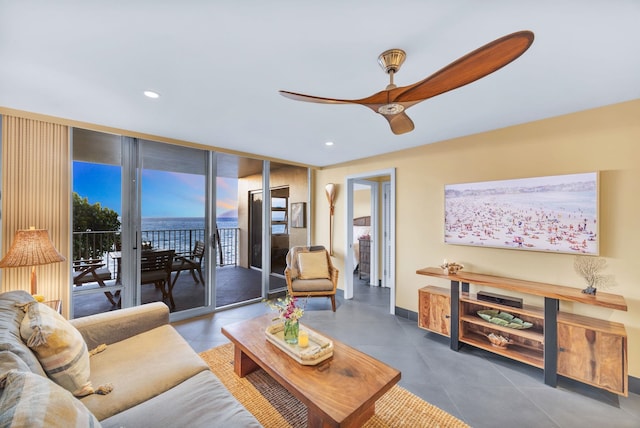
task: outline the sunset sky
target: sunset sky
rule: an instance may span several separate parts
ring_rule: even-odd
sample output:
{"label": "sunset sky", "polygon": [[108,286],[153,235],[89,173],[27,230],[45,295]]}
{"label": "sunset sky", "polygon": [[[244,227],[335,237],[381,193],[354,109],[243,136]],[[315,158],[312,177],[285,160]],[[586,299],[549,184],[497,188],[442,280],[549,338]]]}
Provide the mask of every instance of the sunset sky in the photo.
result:
{"label": "sunset sky", "polygon": [[[151,170],[145,169],[142,176],[142,217],[204,217],[205,178],[200,175]],[[96,164],[76,161],[74,165],[73,176],[73,191],[77,193],[82,197],[87,197],[91,204],[99,202],[103,207],[107,207],[119,213],[122,213],[121,192],[121,168],[117,166]],[[237,216],[237,179],[217,178],[217,217],[228,215]]]}

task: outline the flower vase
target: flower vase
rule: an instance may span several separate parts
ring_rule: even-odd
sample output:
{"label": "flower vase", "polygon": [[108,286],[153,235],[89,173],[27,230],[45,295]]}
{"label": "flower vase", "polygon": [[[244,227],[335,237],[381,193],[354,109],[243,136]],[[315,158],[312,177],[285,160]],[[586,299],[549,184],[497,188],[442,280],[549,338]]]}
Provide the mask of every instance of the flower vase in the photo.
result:
{"label": "flower vase", "polygon": [[298,343],[299,324],[298,320],[285,320],[284,325],[284,339],[286,343],[294,345]]}

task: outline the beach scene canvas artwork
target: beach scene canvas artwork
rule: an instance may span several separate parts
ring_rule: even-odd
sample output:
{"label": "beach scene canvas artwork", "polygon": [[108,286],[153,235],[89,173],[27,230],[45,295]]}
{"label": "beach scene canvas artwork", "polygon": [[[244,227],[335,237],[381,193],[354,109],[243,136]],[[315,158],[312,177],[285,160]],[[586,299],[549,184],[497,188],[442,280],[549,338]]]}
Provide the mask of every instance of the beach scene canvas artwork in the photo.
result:
{"label": "beach scene canvas artwork", "polygon": [[448,185],[445,186],[445,243],[454,244],[553,252],[596,255],[599,251],[598,220],[598,172],[587,173]]}

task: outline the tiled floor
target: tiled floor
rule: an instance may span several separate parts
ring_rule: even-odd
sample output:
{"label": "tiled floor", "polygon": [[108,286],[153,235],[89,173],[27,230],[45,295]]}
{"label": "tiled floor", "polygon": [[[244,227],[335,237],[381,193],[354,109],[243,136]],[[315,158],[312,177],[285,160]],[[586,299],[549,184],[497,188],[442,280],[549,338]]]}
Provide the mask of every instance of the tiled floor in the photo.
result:
{"label": "tiled floor", "polygon": [[[640,427],[640,395],[632,394],[626,398],[561,378],[557,389],[544,385],[541,370],[497,356],[491,353],[465,346],[457,353],[448,348],[448,339],[419,329],[415,322],[388,314],[388,289],[357,285],[353,300],[338,299],[338,310],[333,314],[328,298],[309,299],[303,321],[311,327],[359,349],[402,371],[400,385],[429,402],[445,410],[477,428],[516,427],[608,427]],[[263,314],[269,310],[264,304],[259,303],[177,323],[176,328],[197,352],[228,342],[219,330],[223,325]]]}

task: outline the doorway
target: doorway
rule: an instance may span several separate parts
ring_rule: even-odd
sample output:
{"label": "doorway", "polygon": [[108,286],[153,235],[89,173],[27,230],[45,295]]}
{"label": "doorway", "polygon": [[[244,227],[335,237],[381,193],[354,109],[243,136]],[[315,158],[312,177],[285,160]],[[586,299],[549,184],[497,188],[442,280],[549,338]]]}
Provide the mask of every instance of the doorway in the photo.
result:
{"label": "doorway", "polygon": [[[362,217],[360,209],[356,207],[357,188],[366,190],[367,185],[370,200],[369,209],[370,222],[369,239],[369,284],[385,286],[389,288],[389,314],[395,314],[395,216],[396,186],[395,169],[387,169],[359,174],[346,176],[347,201],[346,220],[347,227],[344,264],[346,272],[355,272],[358,258],[354,256],[355,249],[359,249],[359,232],[354,225],[354,219]],[[344,298],[351,299],[354,295],[354,275],[345,275],[345,285]]]}

